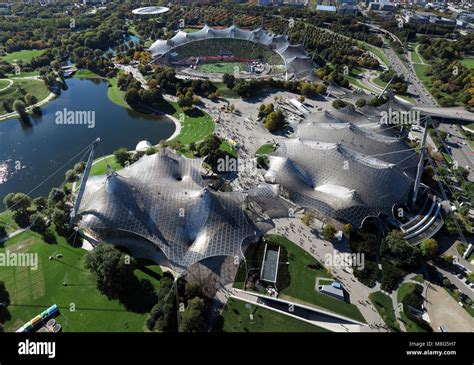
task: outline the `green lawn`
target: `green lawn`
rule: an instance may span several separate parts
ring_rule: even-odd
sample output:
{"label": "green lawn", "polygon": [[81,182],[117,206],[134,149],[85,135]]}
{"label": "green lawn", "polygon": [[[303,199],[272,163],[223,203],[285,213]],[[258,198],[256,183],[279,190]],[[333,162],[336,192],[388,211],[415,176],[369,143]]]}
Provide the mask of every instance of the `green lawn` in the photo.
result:
{"label": "green lawn", "polygon": [[289,269],[291,280],[290,286],[284,289],[280,293],[280,298],[311,305],[363,322],[365,321],[362,315],[355,305],[339,300],[318,292],[315,287],[317,277],[331,277],[325,268],[315,269],[309,267],[310,264],[317,265],[318,261],[303,249],[296,244],[283,237],[276,235],[266,235],[266,241],[283,246],[287,249],[289,261]]}
{"label": "green lawn", "polygon": [[240,72],[246,69],[245,64],[240,62],[217,62],[215,63],[205,63],[197,65],[197,71],[207,73],[223,73],[233,74],[237,68]]}
{"label": "green lawn", "polygon": [[198,142],[203,140],[214,132],[215,124],[211,117],[206,113],[200,109],[195,108],[187,113],[183,112],[176,102],[168,102],[169,108],[166,112],[179,120],[181,124],[181,130],[179,134],[175,139],[180,142],[187,145],[193,142]]}
{"label": "green lawn", "polygon": [[198,31],[201,29],[195,28],[184,28],[183,31],[187,33],[193,33]]}
{"label": "green lawn", "polygon": [[78,70],[77,70],[73,77],[78,78],[100,78],[102,77],[92,71],[87,69],[80,69]]}
{"label": "green lawn", "polygon": [[422,60],[421,59],[415,50],[413,48],[413,51],[411,51],[411,56],[413,64],[414,63],[422,63]]}
{"label": "green lawn", "polygon": [[[413,291],[418,284],[412,283],[403,283],[398,290],[397,295],[397,302],[401,304],[405,296],[409,293]],[[403,311],[400,311],[400,316],[403,321],[405,325],[406,330],[409,332],[427,332],[417,324],[409,319],[408,318]]]}
{"label": "green lawn", "polygon": [[461,64],[471,69],[474,69],[474,57],[468,57],[461,60]]}
{"label": "green lawn", "polygon": [[23,51],[12,52],[0,58],[9,63],[15,63],[21,60],[21,61],[25,62],[29,62],[32,58],[37,57],[43,54],[45,50],[21,50]]}
{"label": "green lawn", "polygon": [[[20,79],[14,79],[13,78],[14,82],[12,86],[5,90],[0,92],[0,101],[6,100],[12,108],[14,101],[22,97],[28,93],[34,95],[40,101],[44,99],[48,96],[50,92],[47,88],[45,84],[42,80]],[[7,113],[2,104],[0,104],[0,115]]]}
{"label": "green lawn", "polygon": [[111,101],[120,106],[126,108],[131,109],[131,108],[125,100],[125,92],[119,89],[117,85],[117,78],[115,77],[109,79],[108,96]]}
{"label": "green lawn", "polygon": [[373,93],[377,92],[377,91],[370,88],[361,83],[358,77],[359,74],[358,69],[352,69],[350,73],[347,75],[345,75],[345,77],[349,82],[352,85],[366,91],[370,93],[375,92]]}
{"label": "green lawn", "polygon": [[0,227],[4,227],[8,233],[16,230],[19,229],[19,228],[14,219],[12,211],[8,210],[6,210],[0,213]]}
{"label": "green lawn", "polygon": [[387,326],[393,330],[399,332],[400,328],[398,322],[396,318],[394,309],[392,303],[391,297],[379,291],[370,294],[369,298],[384,321]]}
{"label": "green lawn", "polygon": [[97,161],[97,159],[93,164],[90,172],[90,176],[92,176],[103,175],[107,173],[107,163],[108,165],[109,163],[113,170],[117,171],[123,168],[116,160],[114,156],[115,155],[109,155],[105,158]]}
{"label": "green lawn", "polygon": [[414,65],[413,65],[415,72],[418,78],[428,87],[431,85],[431,77],[426,74],[431,68],[431,66],[429,65],[416,64]]}
{"label": "green lawn", "polygon": [[[289,316],[267,309],[254,305],[248,304],[249,308],[246,307],[246,302],[234,298],[230,298],[225,307],[222,314],[224,322],[223,328],[224,332],[328,332],[327,330]],[[253,320],[250,319],[250,314],[253,314]]]}
{"label": "green lawn", "polygon": [[263,155],[272,153],[274,150],[274,145],[272,144],[265,144],[261,146],[260,146],[255,153],[255,155]]}
{"label": "green lawn", "polygon": [[234,91],[230,89],[222,82],[213,82],[213,83],[217,88],[220,94],[223,98],[239,98],[239,95]]}
{"label": "green lawn", "polygon": [[[134,313],[126,311],[117,300],[109,300],[96,289],[96,277],[83,268],[83,257],[86,251],[80,248],[74,248],[67,243],[63,237],[56,236],[57,244],[46,244],[38,234],[27,231],[7,241],[4,247],[0,248],[2,254],[7,247],[10,252],[23,252],[34,253],[38,255],[38,270],[32,270],[26,267],[0,267],[0,280],[5,282],[11,301],[8,309],[12,318],[4,324],[6,331],[14,331],[27,321],[53,304],[57,304],[61,313],[57,320],[66,332],[77,332],[88,331],[93,332],[144,331],[148,313]],[[163,273],[159,266],[146,263],[142,263],[136,271],[136,275],[140,278],[146,278],[153,284],[155,288],[159,288],[159,281]],[[56,258],[56,254],[62,254],[61,258]],[[74,312],[70,309],[75,307]]]}
{"label": "green lawn", "polygon": [[4,79],[0,79],[0,89],[6,88],[6,87],[10,85],[10,82],[9,81]]}

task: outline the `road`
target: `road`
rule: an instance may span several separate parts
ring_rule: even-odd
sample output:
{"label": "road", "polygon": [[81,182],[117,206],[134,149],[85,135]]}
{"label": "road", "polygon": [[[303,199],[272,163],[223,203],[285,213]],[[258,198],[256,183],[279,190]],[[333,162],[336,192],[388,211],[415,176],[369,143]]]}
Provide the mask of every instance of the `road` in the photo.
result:
{"label": "road", "polygon": [[448,133],[448,135],[443,143],[451,148],[447,149],[450,154],[458,164],[458,166],[465,168],[470,171],[468,178],[470,181],[474,181],[474,174],[473,170],[474,166],[474,153],[468,142],[464,136],[460,131],[458,126],[449,124],[441,123],[438,128],[440,130]]}

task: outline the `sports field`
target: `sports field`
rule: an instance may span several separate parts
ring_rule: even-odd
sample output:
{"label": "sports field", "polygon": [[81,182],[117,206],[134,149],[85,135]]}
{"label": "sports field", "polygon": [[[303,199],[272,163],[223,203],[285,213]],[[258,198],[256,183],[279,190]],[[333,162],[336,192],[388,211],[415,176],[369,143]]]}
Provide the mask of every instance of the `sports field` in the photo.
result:
{"label": "sports field", "polygon": [[245,63],[239,62],[217,62],[215,63],[205,63],[197,65],[197,71],[207,73],[220,73],[225,74],[223,73],[233,74],[237,71],[238,72],[247,71],[247,67]]}
{"label": "sports field", "polygon": [[[145,330],[145,322],[149,313],[135,313],[127,311],[117,300],[109,300],[96,289],[96,277],[84,268],[83,259],[86,251],[80,248],[75,248],[68,244],[63,237],[56,236],[57,244],[49,244],[43,241],[40,235],[32,232],[25,232],[8,240],[4,247],[0,248],[0,253],[5,253],[6,248],[11,253],[30,253],[37,254],[38,260],[38,267],[33,271],[31,267],[9,266],[0,267],[0,280],[5,283],[11,302],[8,308],[11,318],[4,323],[5,331],[15,331],[24,323],[52,305],[57,304],[61,314],[57,318],[57,322],[61,324],[63,330],[68,332],[95,331],[101,332],[128,331],[140,332]],[[138,278],[148,279],[155,288],[159,288],[159,282],[162,276],[161,267],[143,262],[135,272]]]}

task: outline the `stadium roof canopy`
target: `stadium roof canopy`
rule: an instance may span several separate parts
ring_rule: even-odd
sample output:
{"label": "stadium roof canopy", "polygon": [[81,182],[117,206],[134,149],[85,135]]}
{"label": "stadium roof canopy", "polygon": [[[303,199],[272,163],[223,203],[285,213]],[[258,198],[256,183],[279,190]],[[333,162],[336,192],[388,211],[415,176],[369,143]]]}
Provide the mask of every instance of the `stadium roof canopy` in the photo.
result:
{"label": "stadium roof canopy", "polygon": [[288,36],[279,35],[275,35],[263,29],[259,28],[255,30],[247,30],[241,29],[233,25],[227,28],[221,29],[215,29],[206,25],[197,32],[190,33],[180,30],[171,39],[165,40],[158,40],[153,43],[149,49],[153,57],[160,57],[173,50],[181,46],[197,41],[212,39],[238,39],[261,44],[267,46],[281,56],[288,72],[294,74],[297,78],[313,77],[313,71],[316,66],[312,59],[307,53],[302,45],[291,45],[288,40]]}
{"label": "stadium roof canopy", "polygon": [[350,123],[338,122],[334,115],[324,114],[320,123],[314,121],[300,125],[296,133],[297,138],[278,140],[279,148],[269,156],[269,169],[265,176],[267,182],[279,184],[287,193],[290,199],[299,206],[313,209],[323,215],[348,222],[359,227],[366,217],[384,214],[391,217],[394,204],[405,203],[412,189],[417,159],[416,154],[396,138],[386,136],[368,131],[361,127]]}
{"label": "stadium roof canopy", "polygon": [[157,6],[150,6],[148,7],[143,7],[132,10],[132,13],[136,15],[156,15],[165,13],[171,10],[167,7]]}
{"label": "stadium roof canopy", "polygon": [[194,263],[212,256],[241,256],[241,245],[243,240],[256,234],[255,229],[248,221],[242,207],[245,195],[237,192],[221,193],[208,189],[201,177],[200,169],[203,159],[190,159],[163,149],[157,154],[146,156],[120,171],[89,178],[78,212],[80,219],[76,224],[97,237],[107,237],[108,232],[119,231],[131,233],[152,243],[164,253],[174,269],[183,272]]}

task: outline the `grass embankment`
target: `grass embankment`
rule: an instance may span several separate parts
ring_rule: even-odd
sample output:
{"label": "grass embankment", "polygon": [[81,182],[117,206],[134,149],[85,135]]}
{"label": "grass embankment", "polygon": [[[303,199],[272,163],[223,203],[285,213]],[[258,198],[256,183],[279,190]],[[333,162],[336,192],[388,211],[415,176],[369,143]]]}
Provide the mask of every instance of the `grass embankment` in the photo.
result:
{"label": "grass embankment", "polygon": [[330,278],[330,275],[326,268],[307,252],[295,243],[281,236],[275,235],[266,235],[267,242],[285,247],[288,253],[290,279],[290,285],[286,288],[280,291],[280,298],[319,308],[363,322],[365,321],[362,315],[355,305],[339,300],[318,292],[316,286],[316,278]]}
{"label": "grass embankment", "polygon": [[[224,322],[223,328],[224,332],[328,332],[327,330],[289,316],[258,306],[249,304],[238,299],[230,298],[225,307],[222,314]],[[253,319],[250,319],[250,314],[253,314]]]}
{"label": "grass embankment", "polygon": [[[50,93],[43,80],[39,80],[29,79],[17,79],[13,79],[13,85],[4,90],[0,92],[0,98],[1,102],[6,101],[13,110],[13,105],[14,101],[20,98],[23,98],[25,94],[30,94],[36,97],[40,101],[46,98]],[[3,103],[0,103],[0,115],[10,113],[3,107]]]}
{"label": "grass embankment", "polygon": [[387,326],[394,331],[398,332],[400,331],[400,327],[396,318],[394,309],[392,303],[391,297],[379,291],[370,294],[369,298],[374,305],[376,309]]}
{"label": "grass embankment", "polygon": [[19,227],[15,221],[13,216],[13,212],[9,210],[6,210],[0,213],[0,227],[4,227],[7,233],[9,233],[19,229]]}
{"label": "grass embankment", "polygon": [[372,53],[378,57],[385,65],[388,68],[390,68],[390,63],[388,59],[384,54],[379,48],[368,44],[363,42],[360,43],[362,43],[361,48]]}
{"label": "grass embankment", "polygon": [[[4,281],[10,296],[11,303],[8,307],[11,318],[4,323],[6,331],[14,331],[27,321],[53,304],[57,304],[61,313],[57,318],[64,331],[71,332],[93,331],[110,332],[140,332],[145,330],[145,322],[149,313],[133,313],[125,310],[123,306],[116,300],[109,300],[96,289],[96,277],[83,267],[83,261],[86,251],[81,248],[75,248],[68,244],[63,237],[56,235],[57,244],[49,244],[43,241],[40,235],[27,231],[8,240],[4,247],[0,248],[0,253],[4,253],[7,248],[11,252],[35,253],[38,258],[38,270],[33,270],[29,267],[0,267],[0,281]],[[162,273],[160,266],[142,263],[135,272],[137,277],[147,279],[152,283],[158,289]]]}
{"label": "grass embankment", "polygon": [[80,69],[76,71],[73,77],[76,78],[102,78],[101,76],[97,74],[90,70],[86,69]]}
{"label": "grass embankment", "polygon": [[[412,283],[403,283],[398,290],[397,295],[397,301],[400,305],[407,294],[413,292],[418,284]],[[403,311],[400,311],[400,316],[405,325],[406,330],[409,332],[427,332],[422,328],[416,323],[410,320]]]}

